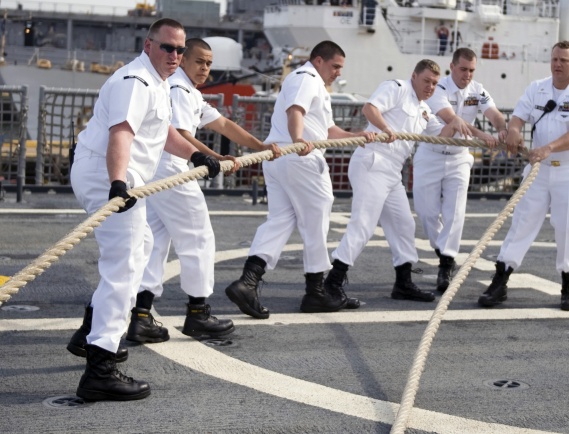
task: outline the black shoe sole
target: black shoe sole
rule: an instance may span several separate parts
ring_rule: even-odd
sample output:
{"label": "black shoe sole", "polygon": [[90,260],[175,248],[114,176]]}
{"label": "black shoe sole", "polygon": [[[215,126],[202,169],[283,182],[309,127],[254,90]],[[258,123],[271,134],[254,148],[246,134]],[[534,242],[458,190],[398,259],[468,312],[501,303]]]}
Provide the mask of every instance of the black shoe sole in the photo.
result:
{"label": "black shoe sole", "polygon": [[126,335],[126,340],[134,342],[143,343],[159,343],[169,341],[170,337],[171,336],[167,335],[164,337],[158,337],[154,338],[143,335]]}
{"label": "black shoe sole", "polygon": [[497,300],[490,300],[483,297],[478,298],[478,304],[483,307],[492,307],[498,305],[507,300],[507,296],[504,296]]}
{"label": "black shoe sole", "polygon": [[435,297],[433,293],[432,298],[426,298],[409,295],[397,293],[392,293],[390,298],[397,300],[407,300],[414,301],[427,302],[431,302],[435,300]]}
{"label": "black shoe sole", "polygon": [[450,285],[450,282],[446,283],[444,283],[440,285],[437,286],[436,290],[439,292],[443,293],[447,290]]}
{"label": "black shoe sole", "polygon": [[304,313],[323,313],[336,312],[346,308],[347,302],[347,298],[344,302],[337,306],[331,307],[319,305],[308,305],[301,303],[300,307],[300,311]]}
{"label": "black shoe sole", "polygon": [[227,296],[239,309],[243,313],[258,319],[266,319],[270,317],[270,313],[263,314],[257,311],[250,306],[247,301],[242,295],[239,291],[234,291],[231,286],[226,288],[225,292]]}
{"label": "black shoe sole", "polygon": [[125,395],[117,395],[104,392],[100,391],[96,391],[87,389],[77,388],[76,395],[86,401],[101,401],[105,400],[118,401],[122,401],[139,400],[148,397],[151,393],[150,389],[144,391],[137,394]]}
{"label": "black shoe sole", "polygon": [[184,335],[196,338],[203,337],[213,337],[213,338],[227,335],[233,333],[235,330],[235,326],[232,326],[232,327],[226,330],[221,331],[217,332],[213,332],[197,330],[188,330],[190,331],[181,330]]}
{"label": "black shoe sole", "polygon": [[345,305],[344,309],[358,309],[360,306],[360,302],[358,299],[352,298],[348,298],[347,300],[346,307]]}
{"label": "black shoe sole", "polygon": [[85,348],[80,346],[69,343],[66,348],[69,352],[76,356],[84,358],[86,358],[86,353],[87,355]]}

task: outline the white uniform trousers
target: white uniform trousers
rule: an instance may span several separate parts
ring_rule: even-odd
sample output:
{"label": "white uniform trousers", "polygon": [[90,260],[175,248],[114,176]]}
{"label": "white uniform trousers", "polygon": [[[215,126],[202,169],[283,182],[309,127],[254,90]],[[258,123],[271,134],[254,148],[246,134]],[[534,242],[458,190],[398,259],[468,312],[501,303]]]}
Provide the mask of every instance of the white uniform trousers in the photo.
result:
{"label": "white uniform trousers", "polygon": [[432,248],[440,250],[441,254],[454,258],[458,255],[464,224],[467,196],[473,157],[467,150],[454,154],[446,155],[431,149],[429,144],[421,144],[414,157],[413,174],[413,196],[415,209]]}
{"label": "white uniform trousers", "polygon": [[401,173],[402,167],[401,163],[371,149],[363,148],[357,148],[350,160],[348,173],[353,192],[351,215],[346,231],[337,249],[332,253],[332,257],[352,266],[373,234],[379,221],[383,227],[385,235],[392,252],[393,265],[398,266],[408,262],[415,263],[419,260],[415,245],[415,223],[404,187],[402,183]]}
{"label": "white uniform trousers", "polygon": [[324,157],[320,151],[316,150],[310,154],[302,157],[295,154],[284,156],[272,161],[263,161],[263,171],[268,194],[268,220],[258,228],[249,252],[250,256],[256,255],[266,261],[268,270],[274,269],[281,253],[296,226],[304,242],[303,258],[305,273],[316,273],[329,270],[331,266],[327,249],[327,238],[330,214],[333,202],[332,186],[328,166]]}
{"label": "white uniform trousers", "polygon": [[[548,166],[547,162],[543,162],[536,178],[516,207],[513,216],[512,224],[504,241],[497,259],[515,270],[520,266],[525,255],[539,232],[549,209],[551,213],[550,222],[554,229],[557,248],[556,268],[558,272],[569,272],[569,247],[568,243],[569,229],[569,161],[563,161],[559,167]],[[530,168],[529,164],[524,170],[524,178],[528,175]]]}
{"label": "white uniform trousers", "polygon": [[[171,242],[180,261],[181,271],[180,275],[181,287],[185,293],[194,297],[208,297],[213,293],[214,279],[215,239],[204,195],[197,181],[191,181],[150,196],[147,200],[147,220],[154,238],[154,246],[142,280],[140,291],[148,290],[158,297],[162,295],[164,271]],[[190,170],[186,162],[163,156],[153,180],[159,180]]]}
{"label": "white uniform trousers", "polygon": [[[101,253],[98,263],[101,280],[92,298],[93,315],[91,331],[87,338],[88,343],[112,352],[117,351],[121,337],[126,330],[128,315],[134,304],[143,273],[152,245],[152,236],[146,221],[146,204],[144,199],[138,199],[134,207],[122,213],[114,213],[93,231]],[[88,214],[92,214],[107,203],[110,185],[105,157],[96,156],[88,150],[76,155],[71,174],[72,187],[77,199]],[[143,185],[142,179],[136,173],[128,172],[130,186],[135,187]]]}

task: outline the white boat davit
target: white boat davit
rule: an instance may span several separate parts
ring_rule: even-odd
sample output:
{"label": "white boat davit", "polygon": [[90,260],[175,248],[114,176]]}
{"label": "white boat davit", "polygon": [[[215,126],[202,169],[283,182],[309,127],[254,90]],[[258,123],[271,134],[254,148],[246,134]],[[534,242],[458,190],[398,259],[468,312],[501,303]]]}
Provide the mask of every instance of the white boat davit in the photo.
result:
{"label": "white boat davit", "polygon": [[264,32],[274,49],[275,61],[281,61],[283,56],[307,56],[314,45],[323,40],[331,40],[339,44],[346,53],[346,63],[342,72],[343,91],[368,97],[383,80],[409,78],[417,62],[428,57],[440,64],[443,74],[450,74],[451,53],[458,47],[468,47],[477,53],[478,61],[474,78],[488,89],[499,108],[512,109],[530,81],[550,75],[549,61],[552,46],[560,40],[569,39],[569,0],[474,0],[470,1],[444,0],[403,1],[385,0],[321,1],[317,0],[281,0],[278,5],[267,6],[264,13]]}

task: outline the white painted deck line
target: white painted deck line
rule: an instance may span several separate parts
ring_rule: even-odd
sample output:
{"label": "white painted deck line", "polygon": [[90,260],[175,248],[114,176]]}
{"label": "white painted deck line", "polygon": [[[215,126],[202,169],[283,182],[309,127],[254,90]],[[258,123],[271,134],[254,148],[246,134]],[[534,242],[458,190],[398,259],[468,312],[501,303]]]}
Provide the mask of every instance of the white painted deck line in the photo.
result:
{"label": "white painted deck line", "polygon": [[[174,327],[180,324],[173,322],[171,317],[158,318],[170,329],[171,340],[155,345],[148,345],[147,348],[173,361],[204,374],[268,394],[296,402],[363,419],[389,424],[393,424],[399,405],[392,403],[338,390],[264,369],[230,357],[184,336]],[[474,432],[478,434],[494,434],[498,432],[502,434],[544,433],[540,431],[478,421],[440,413],[414,408],[411,413],[408,427],[433,432],[456,433]]]}
{"label": "white painted deck line", "polygon": [[[365,311],[365,307],[351,313],[345,310],[332,313],[307,313],[273,314],[266,320],[255,319],[240,313],[233,315],[215,315],[220,319],[232,319],[235,325],[242,326],[320,325],[326,324],[395,323],[426,322],[430,320],[433,311]],[[448,310],[444,317],[443,321],[486,321],[509,320],[556,319],[569,319],[569,313],[556,308],[498,309],[491,309],[473,308],[475,309]],[[0,332],[14,331],[55,330],[73,330],[81,326],[82,318],[61,318],[23,319],[8,319],[0,320]],[[162,322],[168,321],[176,326],[182,326],[185,317],[181,315],[160,317]]]}

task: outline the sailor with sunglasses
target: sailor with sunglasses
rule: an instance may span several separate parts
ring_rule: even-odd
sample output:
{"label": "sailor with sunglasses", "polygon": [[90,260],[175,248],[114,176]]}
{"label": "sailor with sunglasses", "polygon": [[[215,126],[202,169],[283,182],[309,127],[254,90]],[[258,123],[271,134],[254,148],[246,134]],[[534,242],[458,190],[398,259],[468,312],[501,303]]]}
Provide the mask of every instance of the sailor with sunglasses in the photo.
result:
{"label": "sailor with sunglasses", "polygon": [[[204,195],[196,180],[179,185],[147,199],[147,219],[153,234],[154,244],[148,265],[145,270],[138,298],[150,300],[162,296],[164,269],[171,243],[180,259],[181,271],[180,278],[181,288],[189,297],[182,333],[194,337],[218,337],[232,333],[236,329],[230,319],[219,319],[212,315],[210,306],[205,300],[213,293],[214,277],[215,239]],[[180,66],[170,78],[173,117],[172,123],[184,137],[204,153],[221,160],[231,160],[235,163],[233,173],[240,167],[235,157],[219,155],[194,138],[197,129],[206,128],[222,134],[234,142],[258,151],[271,150],[276,158],[281,154],[277,144],[265,144],[232,121],[221,115],[219,111],[206,102],[197,87],[205,83],[208,78],[213,60],[212,48],[203,39],[193,38],[186,41],[186,49]],[[133,316],[126,339],[142,342],[154,342],[167,339],[168,333],[165,328],[139,321]],[[155,176],[156,181],[188,170],[187,160],[164,151]],[[150,306],[141,311],[145,314]]]}
{"label": "sailor with sunglasses", "polygon": [[[126,360],[127,351],[119,348],[120,339],[127,327],[127,319],[136,297],[152,245],[152,234],[146,222],[146,200],[130,197],[128,188],[142,186],[151,180],[164,150],[183,158],[190,159],[197,165],[206,164],[212,177],[219,172],[219,162],[199,152],[171,126],[170,86],[167,79],[178,68],[185,45],[185,31],[181,24],[171,19],[160,19],[151,25],[140,56],[114,73],[102,87],[94,109],[94,115],[83,132],[79,134],[75,159],[71,172],[71,181],[75,195],[86,211],[92,214],[116,196],[126,199],[125,206],[106,220],[94,231],[100,252],[99,264],[100,282],[85,313],[83,325],[73,336],[67,348],[75,354],[87,357],[87,365],[76,394],[87,400],[115,400],[122,401],[146,398],[150,393],[149,383],[124,376],[117,368],[116,362]],[[144,318],[150,322],[154,318],[149,314]]]}

